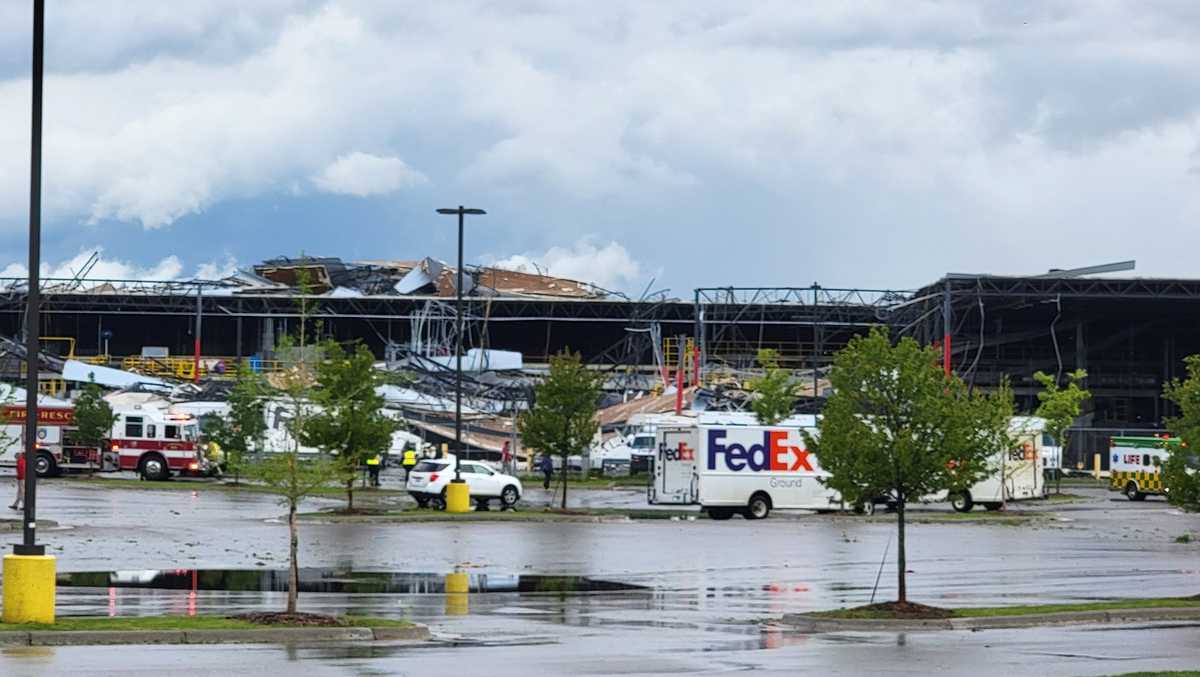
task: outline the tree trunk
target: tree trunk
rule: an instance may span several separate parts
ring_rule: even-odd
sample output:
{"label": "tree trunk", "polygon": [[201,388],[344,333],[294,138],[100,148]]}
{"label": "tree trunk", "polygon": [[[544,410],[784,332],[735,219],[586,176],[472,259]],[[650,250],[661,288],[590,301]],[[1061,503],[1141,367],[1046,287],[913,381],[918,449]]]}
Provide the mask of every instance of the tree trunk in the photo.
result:
{"label": "tree trunk", "polygon": [[296,613],[297,607],[298,585],[298,531],[296,519],[297,506],[295,501],[290,501],[289,506],[289,514],[288,519],[290,540],[289,545],[289,558],[290,562],[287,603],[287,614]]}
{"label": "tree trunk", "polygon": [[346,486],[347,504],[347,512],[354,512],[353,493],[354,478],[352,477],[347,482]]}
{"label": "tree trunk", "polygon": [[905,522],[905,509],[906,505],[904,501],[898,501],[897,506],[898,542],[897,561],[898,585],[898,596],[897,601],[901,603],[907,603],[906,574]]}
{"label": "tree trunk", "polygon": [[563,490],[561,507],[564,511],[567,507],[567,498],[568,476],[568,455],[563,455],[562,472],[562,480]]}

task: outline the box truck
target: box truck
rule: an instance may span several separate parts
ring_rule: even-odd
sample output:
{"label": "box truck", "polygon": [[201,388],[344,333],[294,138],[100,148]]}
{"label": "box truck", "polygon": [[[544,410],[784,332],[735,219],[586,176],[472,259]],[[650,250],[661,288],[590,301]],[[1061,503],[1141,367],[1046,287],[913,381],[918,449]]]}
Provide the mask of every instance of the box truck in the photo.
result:
{"label": "box truck", "polygon": [[[721,520],[740,514],[749,519],[763,519],[776,509],[840,510],[844,507],[839,493],[823,485],[820,480],[830,475],[820,468],[818,456],[806,449],[803,431],[814,429],[815,417],[805,416],[791,419],[775,426],[764,426],[720,419],[698,420],[696,424],[659,427],[657,434],[657,449],[648,496],[650,504],[697,505],[711,518]],[[873,512],[873,504],[862,508]]]}

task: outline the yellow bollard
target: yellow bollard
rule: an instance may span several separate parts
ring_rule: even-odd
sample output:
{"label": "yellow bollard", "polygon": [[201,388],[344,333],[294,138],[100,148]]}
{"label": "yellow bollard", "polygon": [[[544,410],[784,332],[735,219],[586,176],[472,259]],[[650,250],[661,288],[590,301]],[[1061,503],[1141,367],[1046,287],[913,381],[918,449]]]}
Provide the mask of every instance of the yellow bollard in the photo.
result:
{"label": "yellow bollard", "polygon": [[445,591],[446,595],[445,606],[445,613],[449,616],[467,615],[469,611],[469,578],[466,572],[457,571],[445,575]]}
{"label": "yellow bollard", "polygon": [[24,555],[6,554],[3,561],[3,623],[28,623],[51,624],[55,622],[56,568],[55,557],[47,555]]}
{"label": "yellow bollard", "polygon": [[1094,469],[1094,478],[1098,481],[1101,477],[1101,455],[1097,453],[1093,455]]}
{"label": "yellow bollard", "polygon": [[470,511],[470,497],[468,485],[464,480],[453,480],[446,486],[446,512],[453,513],[466,513]]}
{"label": "yellow bollard", "polygon": [[465,594],[469,592],[469,577],[467,573],[459,571],[446,574],[445,579],[445,590],[447,594],[458,593]]}

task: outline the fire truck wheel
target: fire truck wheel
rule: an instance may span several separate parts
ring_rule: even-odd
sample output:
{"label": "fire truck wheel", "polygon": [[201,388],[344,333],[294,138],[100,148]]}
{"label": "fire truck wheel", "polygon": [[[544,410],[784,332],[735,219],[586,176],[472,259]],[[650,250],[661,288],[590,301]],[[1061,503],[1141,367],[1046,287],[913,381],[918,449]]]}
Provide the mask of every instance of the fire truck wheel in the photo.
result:
{"label": "fire truck wheel", "polygon": [[58,473],[58,468],[52,456],[46,452],[39,452],[35,458],[34,469],[38,477],[55,477]]}
{"label": "fire truck wheel", "polygon": [[963,513],[970,512],[974,505],[973,500],[969,491],[964,490],[954,494],[951,500],[951,507],[957,512]]}
{"label": "fire truck wheel", "polygon": [[1138,484],[1134,481],[1129,481],[1126,485],[1124,491],[1125,496],[1131,501],[1143,501],[1146,495],[1139,491]]}
{"label": "fire truck wheel", "polygon": [[168,479],[170,475],[169,467],[163,457],[158,454],[149,454],[142,458],[140,465],[140,471],[143,478],[148,480],[161,481]]}
{"label": "fire truck wheel", "polygon": [[731,519],[734,513],[733,509],[725,508],[710,508],[705,511],[710,519],[721,521]]}
{"label": "fire truck wheel", "polygon": [[772,506],[770,498],[768,495],[762,492],[756,492],[750,499],[744,514],[744,518],[754,520],[763,519],[769,516]]}

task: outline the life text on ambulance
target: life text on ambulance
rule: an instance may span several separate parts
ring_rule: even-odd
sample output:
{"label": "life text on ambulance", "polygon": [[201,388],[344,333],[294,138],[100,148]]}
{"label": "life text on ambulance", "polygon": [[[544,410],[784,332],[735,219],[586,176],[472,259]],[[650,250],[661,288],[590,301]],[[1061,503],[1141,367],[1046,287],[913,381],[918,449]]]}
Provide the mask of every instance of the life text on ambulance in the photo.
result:
{"label": "life text on ambulance", "polygon": [[1160,437],[1113,437],[1110,441],[1109,463],[1110,469],[1110,490],[1122,492],[1129,500],[1139,501],[1150,495],[1165,495],[1168,490],[1164,482],[1163,467],[1171,452],[1182,447],[1180,438]]}

